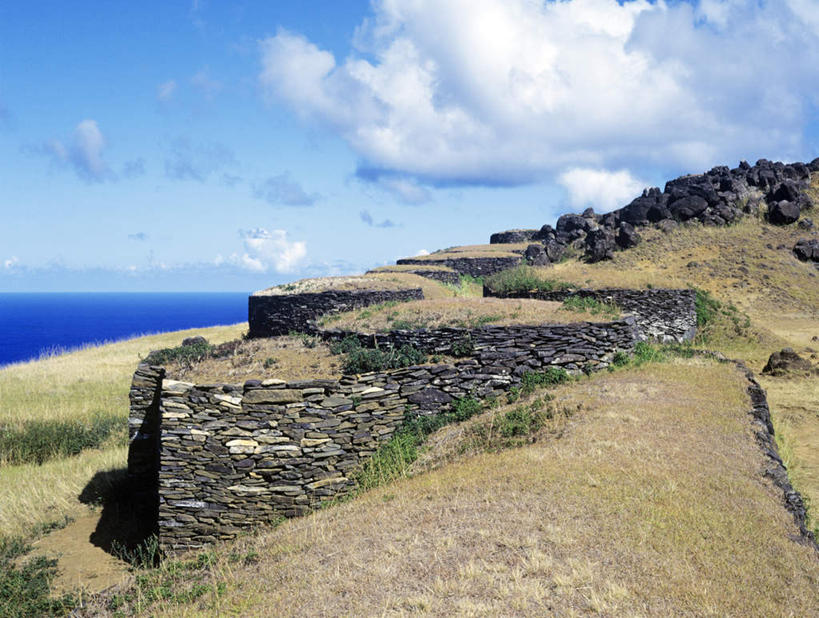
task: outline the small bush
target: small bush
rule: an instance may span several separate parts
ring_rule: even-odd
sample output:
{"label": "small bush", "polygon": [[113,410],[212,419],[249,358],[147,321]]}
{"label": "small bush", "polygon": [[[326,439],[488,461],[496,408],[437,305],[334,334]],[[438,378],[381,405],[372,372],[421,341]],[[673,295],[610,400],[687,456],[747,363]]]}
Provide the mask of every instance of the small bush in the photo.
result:
{"label": "small bush", "polygon": [[471,356],[474,352],[474,343],[470,334],[467,335],[453,342],[450,348],[451,355],[457,357],[464,357]]}
{"label": "small bush", "polygon": [[626,352],[622,351],[617,351],[612,358],[611,365],[615,367],[623,367],[629,364],[630,360],[630,356]]}
{"label": "small bush", "polygon": [[589,313],[593,315],[606,315],[612,317],[620,316],[620,309],[616,304],[599,300],[590,296],[570,296],[563,301],[561,308],[563,310],[584,313]]}
{"label": "small bush", "polygon": [[[296,331],[290,331],[287,335],[298,340],[307,348],[312,349],[316,347],[320,340],[318,336],[312,335],[308,333]],[[336,315],[332,315],[333,318],[337,319],[341,316]]]}
{"label": "small bush", "polygon": [[210,356],[213,351],[215,346],[205,342],[200,342],[190,345],[185,345],[153,351],[145,358],[145,362],[154,365],[163,365],[168,363],[175,362],[190,364],[201,361]]}
{"label": "small bush", "polygon": [[330,344],[330,352],[335,355],[346,354],[362,348],[361,343],[358,337],[351,335],[349,335],[340,341],[336,341]]}
{"label": "small bush", "polygon": [[268,369],[274,366],[278,363],[277,359],[273,357],[268,357],[263,363],[263,368]]}
{"label": "small bush", "polygon": [[397,349],[390,349],[382,350],[377,348],[371,349],[360,347],[355,348],[348,352],[342,366],[345,373],[362,373],[407,367],[424,363],[427,357],[424,353],[410,345],[404,345]]}
{"label": "small bush", "polygon": [[483,408],[483,406],[481,402],[471,397],[468,397],[456,400],[452,407],[452,414],[456,422],[462,422],[481,412]]}
{"label": "small bush", "polygon": [[0,427],[0,461],[7,464],[42,463],[51,459],[76,455],[87,449],[100,447],[112,435],[119,433],[125,441],[125,426],[121,416],[99,413],[84,421],[78,420],[61,421],[57,420],[44,420],[30,421],[19,427]]}
{"label": "small bush", "polygon": [[541,372],[525,372],[522,377],[521,388],[524,394],[531,394],[538,387],[545,387],[554,386],[568,382],[571,378],[565,369],[557,367],[549,367]]}
{"label": "small bush", "polygon": [[536,268],[525,265],[521,265],[514,268],[499,272],[486,278],[486,286],[496,294],[506,294],[518,292],[552,291],[557,290],[570,289],[570,285],[564,282],[544,277]]}

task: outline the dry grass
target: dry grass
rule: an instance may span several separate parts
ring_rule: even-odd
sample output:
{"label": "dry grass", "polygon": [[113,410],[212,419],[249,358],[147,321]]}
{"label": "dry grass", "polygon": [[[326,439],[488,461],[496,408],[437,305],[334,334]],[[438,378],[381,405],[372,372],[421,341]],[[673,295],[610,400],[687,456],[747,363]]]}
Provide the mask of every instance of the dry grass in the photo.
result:
{"label": "dry grass", "polygon": [[[146,612],[165,615],[404,615],[657,615],[816,616],[819,567],[814,551],[788,539],[795,529],[789,514],[781,506],[781,492],[762,476],[760,452],[752,437],[745,384],[735,369],[699,361],[683,361],[604,375],[557,389],[557,404],[583,407],[558,440],[546,433],[533,445],[493,454],[481,454],[373,491],[352,502],[283,524],[276,529],[210,551],[210,577],[227,587],[222,595],[209,593],[192,602],[159,602]],[[208,581],[207,573],[193,573],[196,582]]]}
{"label": "dry grass", "polygon": [[409,264],[401,265],[395,264],[397,265],[387,265],[378,267],[367,272],[367,274],[390,272],[409,272],[411,273],[420,269],[439,272],[456,272],[451,268],[443,265],[431,264],[422,266]]}
{"label": "dry grass", "polygon": [[247,380],[274,378],[290,381],[312,379],[338,378],[341,374],[339,357],[331,354],[327,345],[309,337],[282,336],[272,338],[254,339],[240,342],[234,354],[223,358],[210,358],[194,364],[169,363],[166,367],[168,375],[178,380],[196,383],[242,383]]}
{"label": "dry grass", "polygon": [[322,326],[365,332],[384,332],[396,329],[406,329],[456,327],[473,328],[486,324],[497,325],[563,323],[586,321],[600,322],[615,319],[619,314],[596,315],[586,312],[564,311],[562,303],[527,299],[471,298],[446,298],[435,300],[426,300],[372,307],[325,317],[322,321]]}
{"label": "dry grass", "polygon": [[[819,335],[819,270],[794,258],[791,250],[797,239],[808,235],[796,226],[775,226],[749,218],[733,226],[720,228],[697,225],[682,226],[667,236],[656,229],[642,233],[645,242],[631,250],[617,253],[611,262],[593,264],[571,261],[543,270],[545,275],[576,284],[597,287],[623,286],[632,287],[698,287],[709,291],[718,299],[735,305],[751,318],[751,326],[746,337],[723,331],[705,344],[734,358],[742,358],[758,374],[771,353],[787,346],[806,356],[819,346],[812,338]],[[819,502],[819,421],[815,412],[819,398],[817,378],[795,379],[761,377],[762,384],[768,391],[772,414],[782,449],[790,455],[790,474],[795,487],[812,503],[814,523]],[[819,199],[819,174],[813,182],[814,195]]]}
{"label": "dry grass", "polygon": [[344,277],[328,277],[305,279],[255,292],[253,296],[272,296],[307,293],[315,293],[332,290],[344,290],[348,291],[365,290],[399,290],[417,288],[421,288],[427,298],[447,295],[445,289],[441,284],[423,277],[407,272],[385,271],[387,272],[375,271],[365,275]]}
{"label": "dry grass", "polygon": [[527,242],[523,243],[471,245],[452,247],[434,252],[427,255],[413,257],[413,259],[432,262],[458,258],[502,257],[519,257],[531,243]]}
{"label": "dry grass", "polygon": [[132,375],[140,359],[146,357],[151,350],[179,345],[184,337],[202,334],[215,344],[237,338],[247,330],[247,323],[235,325],[182,331],[139,337],[110,344],[88,347],[81,350],[39,360],[10,365],[0,369],[0,425],[17,427],[31,420],[50,420],[85,419],[100,411],[121,414],[124,421],[127,417],[129,388]]}
{"label": "dry grass", "polygon": [[[100,411],[121,416],[123,427],[127,426],[128,396],[132,374],[139,360],[155,349],[178,345],[184,337],[203,335],[215,344],[236,338],[247,330],[247,323],[234,325],[182,331],[148,336],[92,347],[50,358],[7,366],[0,370],[0,424],[19,428],[30,421],[85,420]],[[0,537],[12,535],[29,535],[35,526],[83,514],[87,508],[78,501],[78,494],[96,473],[108,469],[125,467],[127,450],[123,444],[109,444],[105,450],[90,450],[77,456],[51,461],[41,465],[0,465]]]}

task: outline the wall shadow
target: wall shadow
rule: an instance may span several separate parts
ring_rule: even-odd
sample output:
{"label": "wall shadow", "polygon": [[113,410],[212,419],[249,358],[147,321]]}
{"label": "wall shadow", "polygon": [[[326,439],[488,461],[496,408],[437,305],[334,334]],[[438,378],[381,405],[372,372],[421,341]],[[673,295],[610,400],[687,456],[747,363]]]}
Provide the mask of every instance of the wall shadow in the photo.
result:
{"label": "wall shadow", "polygon": [[132,553],[153,535],[157,535],[157,524],[156,517],[151,515],[151,505],[146,504],[144,493],[139,491],[126,468],[117,468],[96,473],[80,493],[79,500],[85,504],[102,506],[102,514],[95,530],[89,538],[90,542],[108,553],[120,558],[126,553]]}

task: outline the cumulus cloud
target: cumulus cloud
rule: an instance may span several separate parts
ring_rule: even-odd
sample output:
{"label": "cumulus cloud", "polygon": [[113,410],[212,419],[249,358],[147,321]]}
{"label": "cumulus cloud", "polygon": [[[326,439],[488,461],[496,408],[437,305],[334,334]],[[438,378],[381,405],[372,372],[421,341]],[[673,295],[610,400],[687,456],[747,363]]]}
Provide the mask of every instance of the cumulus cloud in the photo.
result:
{"label": "cumulus cloud", "polygon": [[254,194],[257,198],[262,199],[273,205],[299,206],[303,207],[315,204],[322,197],[317,193],[307,193],[299,182],[295,180],[289,172],[285,172],[276,176],[272,176],[257,184],[254,188]]}
{"label": "cumulus cloud", "polygon": [[647,184],[634,178],[628,170],[610,171],[600,169],[578,168],[572,168],[562,173],[558,178],[558,183],[565,187],[568,193],[570,205],[574,208],[592,207],[598,212],[608,212],[625,205],[640,194]]}
{"label": "cumulus cloud", "polygon": [[266,272],[287,273],[292,272],[303,262],[307,255],[306,243],[302,241],[289,241],[285,230],[277,229],[268,231],[264,227],[240,231],[240,236],[243,240],[244,250],[243,254],[234,254],[229,258],[230,262],[247,270],[261,273]]}
{"label": "cumulus cloud", "polygon": [[171,79],[160,84],[157,88],[157,99],[162,102],[166,102],[172,98],[177,88],[177,84],[175,80]]}
{"label": "cumulus cloud", "polygon": [[553,177],[568,169],[641,169],[659,165],[692,170],[757,155],[803,158],[806,154],[805,135],[817,97],[813,84],[819,83],[819,23],[814,0],[702,0],[660,1],[567,0],[554,3],[525,0],[416,0],[412,2],[385,0],[373,4],[374,15],[359,26],[355,39],[358,46],[341,60],[299,34],[282,30],[260,43],[262,67],[258,80],[267,100],[287,103],[305,120],[322,124],[346,140],[367,168],[416,179],[426,185],[468,184],[509,185]]}
{"label": "cumulus cloud", "polygon": [[67,144],[60,140],[53,140],[45,145],[44,150],[58,163],[69,165],[79,177],[88,182],[101,182],[115,178],[102,156],[106,141],[96,121],[89,119],[85,119],[76,126],[71,140]]}
{"label": "cumulus cloud", "polygon": [[218,142],[196,143],[185,137],[181,137],[174,140],[170,147],[168,156],[165,161],[165,173],[167,177],[176,180],[194,180],[203,182],[214,173],[234,163],[235,159],[232,151]]}
{"label": "cumulus cloud", "polygon": [[384,228],[390,228],[397,227],[397,224],[389,219],[382,220],[381,222],[376,222],[371,215],[368,210],[361,210],[360,213],[360,218],[362,222],[371,227]]}
{"label": "cumulus cloud", "polygon": [[4,260],[3,265],[5,270],[11,270],[19,266],[20,262],[16,255]]}

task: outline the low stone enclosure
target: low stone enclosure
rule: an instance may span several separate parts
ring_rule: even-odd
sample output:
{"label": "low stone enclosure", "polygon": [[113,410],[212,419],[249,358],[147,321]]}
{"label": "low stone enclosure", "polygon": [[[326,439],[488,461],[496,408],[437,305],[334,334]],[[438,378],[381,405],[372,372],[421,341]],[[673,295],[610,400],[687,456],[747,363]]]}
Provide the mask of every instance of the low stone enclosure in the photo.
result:
{"label": "low stone enclosure", "polygon": [[[468,356],[454,363],[435,364],[321,380],[286,382],[275,378],[238,384],[193,384],[172,380],[163,367],[141,364],[134,375],[131,390],[129,472],[145,517],[155,522],[161,548],[167,552],[196,548],[282,516],[298,516],[355,487],[354,473],[409,417],[444,412],[456,398],[471,396],[481,398],[508,390],[527,372],[559,367],[573,373],[606,368],[617,352],[630,352],[638,340],[649,338],[683,341],[693,337],[696,321],[693,292],[688,290],[597,291],[623,305],[641,303],[640,312],[612,322],[549,325],[485,326],[473,329],[452,328],[357,335],[364,346],[400,346],[408,343],[429,353],[449,353],[456,342],[468,341]],[[335,330],[318,331],[311,316],[394,299],[390,291],[365,294],[359,292],[298,294],[274,297],[285,314],[278,317],[264,301],[250,307],[251,333],[280,333],[303,328],[329,339],[339,339],[351,333]],[[297,316],[295,325],[287,316]]]}

